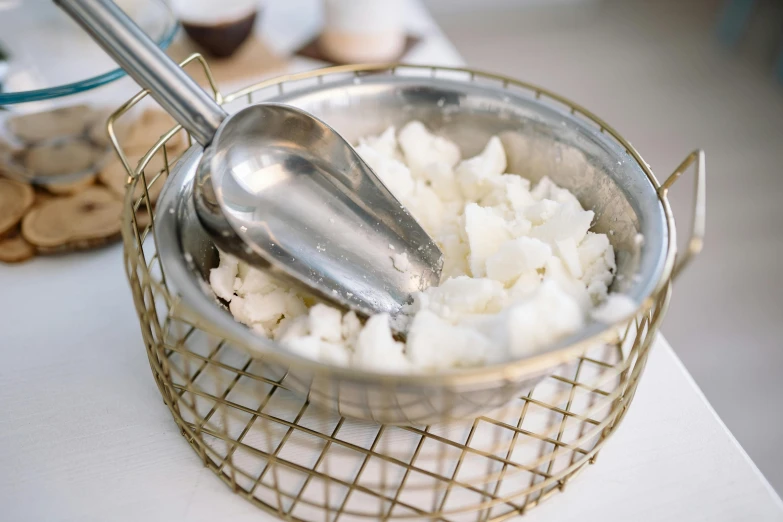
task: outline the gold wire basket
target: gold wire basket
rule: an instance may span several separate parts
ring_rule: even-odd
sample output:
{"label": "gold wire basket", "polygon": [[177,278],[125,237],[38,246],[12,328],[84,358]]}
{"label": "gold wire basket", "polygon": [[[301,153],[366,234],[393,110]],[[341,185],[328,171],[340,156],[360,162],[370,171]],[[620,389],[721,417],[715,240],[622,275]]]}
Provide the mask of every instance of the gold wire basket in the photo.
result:
{"label": "gold wire basket", "polygon": [[[207,466],[238,494],[268,512],[292,520],[339,520],[417,518],[440,520],[502,520],[522,514],[564,488],[597,454],[623,419],[636,390],[655,335],[668,306],[672,279],[700,248],[704,225],[703,161],[700,151],[693,154],[660,186],[636,150],[607,125],[582,108],[554,94],[508,78],[460,69],[422,68],[469,72],[471,80],[490,79],[551,99],[590,120],[620,144],[644,168],[664,201],[668,189],[692,165],[696,165],[697,195],[692,233],[685,253],[678,258],[650,300],[614,341],[584,347],[529,392],[498,410],[469,421],[454,421],[432,426],[392,426],[354,420],[311,405],[307,398],[290,390],[275,368],[194,321],[177,313],[156,248],[150,195],[164,182],[177,158],[169,157],[167,142],[182,129],[176,126],[155,143],[136,168],[132,168],[113,130],[115,121],[148,96],[144,90],[121,107],[109,120],[109,134],[129,174],[123,221],[124,260],[152,372],[164,400],[186,439]],[[202,66],[216,99],[223,104],[262,101],[259,93],[272,87],[280,92],[289,84],[335,73],[361,74],[380,69],[351,66],[287,76],[261,83],[225,97],[219,93],[204,58],[195,54],[181,65],[196,61]],[[157,154],[163,155],[165,168],[156,173],[144,172],[148,163]]]}

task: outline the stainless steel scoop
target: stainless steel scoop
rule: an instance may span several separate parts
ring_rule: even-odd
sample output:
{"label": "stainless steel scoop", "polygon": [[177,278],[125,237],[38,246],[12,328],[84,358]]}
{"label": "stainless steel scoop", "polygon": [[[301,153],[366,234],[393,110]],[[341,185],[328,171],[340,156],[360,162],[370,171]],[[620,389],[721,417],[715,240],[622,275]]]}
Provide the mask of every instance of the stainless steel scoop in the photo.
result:
{"label": "stainless steel scoop", "polygon": [[[116,5],[107,0],[55,0],[140,84],[150,91],[152,96],[206,149],[195,178],[194,202],[201,223],[220,248],[324,300],[368,315],[384,311],[396,316],[413,293],[439,281],[443,255],[435,243],[341,136],[326,124],[303,111],[286,105],[262,104],[248,106],[230,116],[207,93],[161,51]],[[394,257],[406,255],[406,261]]]}

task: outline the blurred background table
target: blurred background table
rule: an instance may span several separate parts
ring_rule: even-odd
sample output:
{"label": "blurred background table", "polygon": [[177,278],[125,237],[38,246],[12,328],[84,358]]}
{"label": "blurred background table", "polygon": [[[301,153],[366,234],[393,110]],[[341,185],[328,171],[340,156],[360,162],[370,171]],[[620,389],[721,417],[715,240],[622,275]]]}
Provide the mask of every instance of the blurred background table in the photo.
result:
{"label": "blurred background table", "polygon": [[[179,433],[152,380],[121,261],[120,245],[100,251],[58,258],[40,258],[18,267],[0,267],[3,363],[0,367],[0,501],[5,521],[242,521],[274,519],[235,495],[204,466]],[[783,503],[720,420],[666,341],[659,337],[629,414],[596,461],[561,493],[528,514],[529,521],[783,520]],[[318,28],[318,19],[301,18],[312,11],[312,1],[299,0],[288,2],[270,2],[263,18],[264,35],[280,55],[289,53],[308,40]],[[411,1],[406,6],[410,30],[423,38],[405,58],[410,62],[459,65],[462,59],[419,2]],[[311,68],[319,64],[297,57],[288,64],[289,71]]]}

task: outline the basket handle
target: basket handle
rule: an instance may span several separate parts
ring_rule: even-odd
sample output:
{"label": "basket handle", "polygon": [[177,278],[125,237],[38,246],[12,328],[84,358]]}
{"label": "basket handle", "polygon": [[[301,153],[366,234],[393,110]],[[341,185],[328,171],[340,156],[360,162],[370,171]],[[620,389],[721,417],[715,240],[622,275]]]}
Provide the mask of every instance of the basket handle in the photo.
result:
{"label": "basket handle", "polygon": [[209,145],[221,123],[228,116],[222,107],[173,61],[111,0],[53,0],[77,23],[140,85],[149,91],[155,100],[203,146]]}
{"label": "basket handle", "polygon": [[658,190],[660,198],[667,198],[668,191],[691,166],[695,164],[695,192],[691,230],[686,249],[683,253],[677,255],[671,276],[673,281],[695,256],[702,251],[706,225],[706,188],[705,155],[703,150],[699,149],[690,153],[685,159],[665,181]]}

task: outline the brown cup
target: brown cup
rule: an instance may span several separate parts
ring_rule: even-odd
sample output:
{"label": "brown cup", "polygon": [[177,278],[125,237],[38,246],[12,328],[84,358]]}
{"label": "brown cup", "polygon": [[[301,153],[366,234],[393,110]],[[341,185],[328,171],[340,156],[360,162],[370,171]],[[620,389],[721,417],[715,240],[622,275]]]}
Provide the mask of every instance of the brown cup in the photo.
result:
{"label": "brown cup", "polygon": [[231,56],[245,41],[253,30],[258,11],[254,11],[243,18],[229,21],[220,21],[214,24],[195,23],[181,20],[182,25],[187,35],[210,55],[219,58],[225,58]]}

